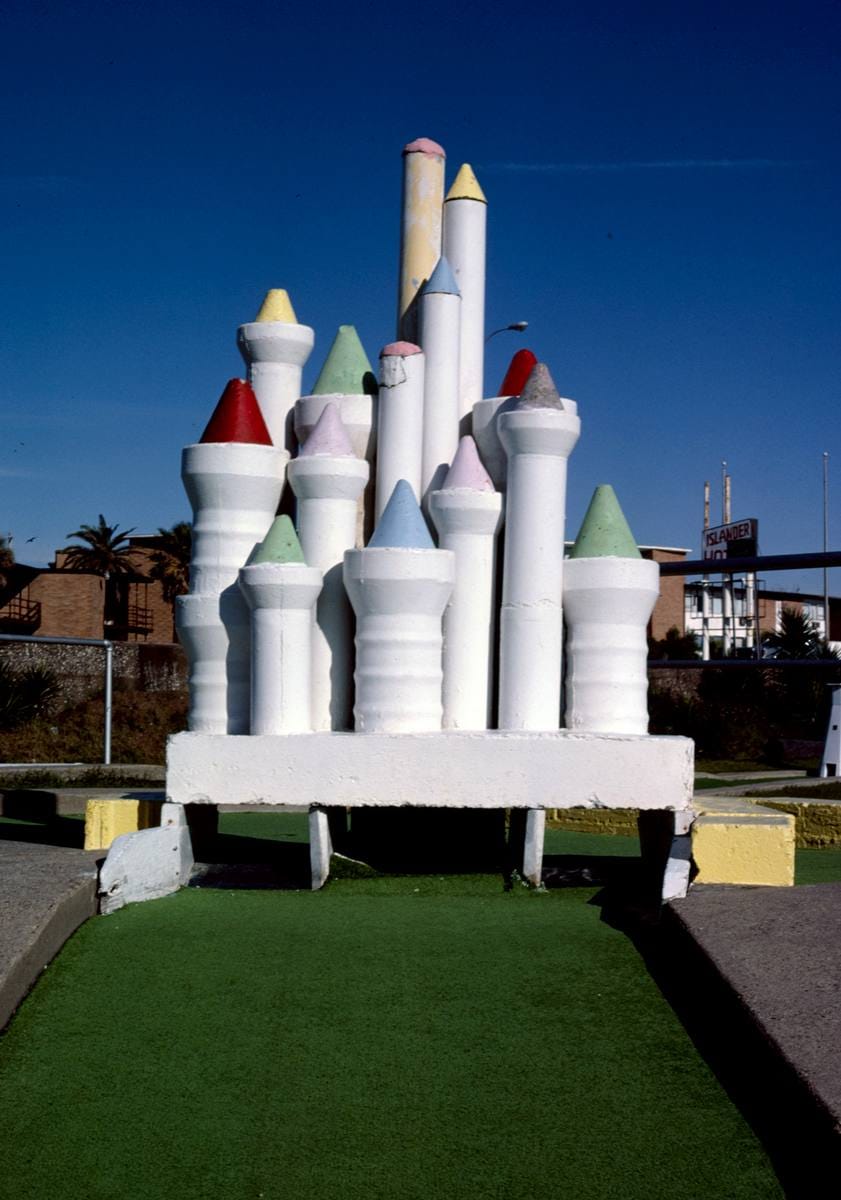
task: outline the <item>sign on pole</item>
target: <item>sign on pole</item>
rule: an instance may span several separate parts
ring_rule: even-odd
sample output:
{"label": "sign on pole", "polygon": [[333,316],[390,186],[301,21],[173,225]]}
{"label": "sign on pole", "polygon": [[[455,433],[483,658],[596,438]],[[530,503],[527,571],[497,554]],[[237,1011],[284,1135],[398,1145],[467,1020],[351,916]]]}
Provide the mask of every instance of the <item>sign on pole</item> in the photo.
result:
{"label": "sign on pole", "polygon": [[750,518],[702,530],[702,559],[707,560],[716,560],[734,558],[755,557],[758,553],[758,523],[756,519]]}

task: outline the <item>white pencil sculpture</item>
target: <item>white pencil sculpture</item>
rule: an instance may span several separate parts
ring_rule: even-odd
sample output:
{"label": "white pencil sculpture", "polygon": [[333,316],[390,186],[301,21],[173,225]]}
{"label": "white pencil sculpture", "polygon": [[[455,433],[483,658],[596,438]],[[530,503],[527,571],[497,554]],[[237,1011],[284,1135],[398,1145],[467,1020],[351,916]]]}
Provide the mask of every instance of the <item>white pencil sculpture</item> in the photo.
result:
{"label": "white pencil sculpture", "polygon": [[273,445],[250,385],[239,379],[228,383],[200,442],[183,449],[182,479],[194,512],[189,594],[177,597],[176,624],[189,661],[190,708],[188,720],[190,731],[214,733],[247,733],[249,729],[250,632],[247,608],[236,585],[238,571],[272,524],[281,494],[287,451]]}
{"label": "white pencil sculpture", "polygon": [[347,551],[344,560],[344,582],[356,615],[355,728],[361,732],[420,732],[442,729],[442,615],[453,588],[455,572],[454,553],[435,548],[411,486],[401,479],[396,486],[367,549]]}
{"label": "white pencil sculpture", "polygon": [[572,730],[609,733],[642,734],[648,733],[647,624],[659,594],[659,564],[642,558],[611,486],[604,484],[595,490],[575,543],[564,566],[563,595],[564,616],[567,628],[566,727]]}
{"label": "white pencil sculpture", "polygon": [[459,374],[459,416],[462,434],[470,434],[470,416],[474,404],[483,399],[485,328],[485,295],[487,200],[470,165],[463,163],[447,195],[443,209],[443,254],[453,271],[461,296]]}
{"label": "white pencil sculpture", "polygon": [[324,584],[318,601],[316,623],[312,637],[312,727],[316,730],[347,730],[353,728],[353,614],[343,585],[342,566],[345,551],[354,547],[357,530],[357,505],[369,476],[368,463],[354,455],[353,448],[336,406],[329,402],[294,460],[288,464],[287,477],[297,500],[298,531],[305,561],[323,573]]}
{"label": "white pencil sculpture", "polygon": [[311,635],[314,607],[322,587],[322,571],[307,565],[289,516],[277,517],[265,538],[239,573],[239,586],[251,611],[251,641],[252,655],[250,732],[255,735],[306,732],[312,730],[310,677],[311,671]]}
{"label": "white pencil sculpture", "polygon": [[431,493],[429,500],[430,514],[438,531],[440,548],[454,551],[456,572],[452,596],[444,612],[443,631],[443,728],[448,729],[486,729],[492,722],[493,666],[495,631],[496,538],[501,522],[502,499],[481,463],[473,439],[468,436],[463,438],[441,489]]}
{"label": "white pencil sculpture", "polygon": [[380,380],[378,414],[375,504],[375,528],[379,522],[397,483],[402,479],[409,484],[417,499],[421,500],[425,374],[425,357],[419,346],[413,343],[402,341],[386,345],[380,353]]}
{"label": "white pencil sculpture", "polygon": [[459,370],[461,297],[449,263],[442,256],[424,288],[420,300],[420,339],[425,358],[425,373],[423,418],[421,492],[425,503],[430,492],[441,487],[457,448],[459,437]]}
{"label": "white pencil sculpture", "polygon": [[552,730],[559,728],[561,693],[562,623],[562,584],[567,460],[580,434],[580,419],[564,408],[547,367],[539,362],[533,369],[515,407],[498,417],[498,434],[508,457],[506,513],[500,641],[499,728]]}
{"label": "white pencil sculpture", "polygon": [[[311,809],[313,886],[320,886],[328,875],[331,849],[326,809],[338,811],[340,828],[349,806],[511,807],[525,817],[523,874],[539,884],[546,803],[624,805],[679,811],[684,836],[691,799],[691,754],[666,740],[646,735],[646,625],[658,593],[658,567],[642,559],[610,487],[598,487],[569,559],[563,562],[567,463],[581,433],[576,403],[560,397],[548,369],[527,349],[515,354],[497,397],[483,397],[487,201],[470,166],[463,165],[444,200],[444,150],[424,137],[405,146],[397,339],[381,351],[379,384],[353,325],[341,325],[310,394],[299,397],[301,372],[313,343],[312,329],[299,325],[285,291],[271,291],[255,321],[241,327],[237,338],[253,384],[231,381],[199,444],[185,448],[182,474],[195,514],[189,595],[178,598],[177,626],[189,660],[190,733],[176,737],[172,783],[176,804],[224,803],[232,790],[238,803],[288,803],[292,793]],[[278,511],[285,471],[296,500],[296,526]],[[567,629],[565,731],[561,727],[564,615]],[[292,405],[298,455],[287,465]],[[250,733],[254,738],[203,739],[201,734]],[[497,599],[499,549],[503,552],[501,600]]]}
{"label": "white pencil sculpture", "polygon": [[248,370],[248,379],[252,386],[273,442],[276,446],[285,447],[291,454],[295,444],[292,416],[295,403],[301,392],[302,370],[310,355],[314,344],[313,328],[299,324],[286,289],[270,289],[254,321],[240,326],[237,335],[237,343]]}
{"label": "white pencil sculpture", "polygon": [[403,151],[403,181],[398,302],[397,339],[412,342],[418,342],[418,294],[430,276],[441,255],[444,187],[445,152],[439,144],[427,138],[418,138],[406,145]]}

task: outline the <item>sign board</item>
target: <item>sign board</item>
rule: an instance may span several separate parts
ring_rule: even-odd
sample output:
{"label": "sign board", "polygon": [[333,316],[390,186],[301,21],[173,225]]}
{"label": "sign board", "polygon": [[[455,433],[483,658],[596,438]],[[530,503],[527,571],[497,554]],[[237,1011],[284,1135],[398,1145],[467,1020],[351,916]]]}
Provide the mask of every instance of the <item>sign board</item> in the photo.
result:
{"label": "sign board", "polygon": [[756,519],[749,518],[712,528],[702,530],[702,558],[709,560],[755,557],[758,553],[758,523]]}

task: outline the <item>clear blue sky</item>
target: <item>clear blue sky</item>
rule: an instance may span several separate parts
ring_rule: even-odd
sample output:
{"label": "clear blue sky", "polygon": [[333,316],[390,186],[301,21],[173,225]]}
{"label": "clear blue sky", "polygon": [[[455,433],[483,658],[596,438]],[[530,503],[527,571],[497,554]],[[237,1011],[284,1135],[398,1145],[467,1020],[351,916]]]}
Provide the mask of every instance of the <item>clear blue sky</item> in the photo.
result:
{"label": "clear blue sky", "polygon": [[243,371],[235,343],[236,325],[253,318],[267,287],[284,286],[318,339],[303,382],[312,383],[339,322],[355,323],[372,360],[394,334],[401,147],[416,136],[431,136],[447,148],[449,180],[462,161],[472,162],[489,199],[488,328],[527,318],[529,334],[500,336],[491,343],[486,392],[493,395],[512,351],[525,343],[548,362],[562,393],[577,398],[584,432],[569,465],[568,534],[574,535],[595,484],[612,482],[639,541],[699,548],[703,480],[712,480],[717,520],[721,458],[731,464],[734,517],[757,516],[766,554],[821,548],[821,453],[830,451],[833,544],[841,546],[840,285],[841,8],[831,3],[497,4],[478,2],[341,6],[253,3],[65,3],[7,0],[0,23],[2,265],[0,519],[22,561],[45,563],[69,531],[98,517],[146,532],[189,516],[178,476],[180,448],[198,437],[227,379]]}

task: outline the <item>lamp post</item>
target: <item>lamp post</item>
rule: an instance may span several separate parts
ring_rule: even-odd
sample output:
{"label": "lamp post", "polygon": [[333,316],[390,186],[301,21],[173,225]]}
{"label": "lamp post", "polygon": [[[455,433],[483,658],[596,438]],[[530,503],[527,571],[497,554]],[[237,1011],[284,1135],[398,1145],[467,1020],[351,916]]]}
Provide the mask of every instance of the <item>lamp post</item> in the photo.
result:
{"label": "lamp post", "polygon": [[[822,456],[823,464],[823,547],[824,553],[828,552],[829,526],[828,485],[828,467],[829,453],[824,451]],[[823,573],[824,613],[824,639],[828,643],[830,639],[830,618],[828,584],[828,569],[824,566]]]}
{"label": "lamp post", "polygon": [[528,326],[528,321],[519,321],[500,328],[495,330],[485,338],[485,346],[495,336],[500,333],[509,331],[524,332]]}

